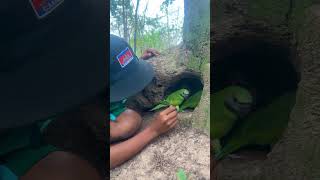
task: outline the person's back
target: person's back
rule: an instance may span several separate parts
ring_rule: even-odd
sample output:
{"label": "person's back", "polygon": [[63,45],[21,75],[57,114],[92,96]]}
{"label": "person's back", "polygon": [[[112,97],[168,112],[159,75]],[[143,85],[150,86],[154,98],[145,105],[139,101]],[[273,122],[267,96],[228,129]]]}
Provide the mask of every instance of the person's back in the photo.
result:
{"label": "person's back", "polygon": [[1,46],[0,63],[0,81],[1,85],[0,92],[0,108],[1,122],[0,129],[22,125],[33,121],[42,119],[71,107],[79,104],[105,87],[107,82],[106,55],[106,18],[105,1],[100,0],[96,1],[88,1],[82,0],[78,1],[50,0],[34,0],[18,2],[6,0],[2,4],[0,10],[1,15],[0,18],[2,24],[0,31]]}
{"label": "person's back", "polygon": [[[0,20],[2,24],[0,31],[1,47],[0,62],[0,138],[7,139],[10,133],[14,140],[11,151],[16,151],[10,154],[10,150],[4,149],[0,157],[0,166],[3,171],[8,170],[22,173],[15,175],[23,177],[20,179],[87,179],[100,179],[95,169],[84,160],[70,153],[65,152],[61,149],[48,148],[49,145],[41,144],[36,148],[30,148],[30,141],[41,135],[40,128],[47,126],[37,126],[38,123],[51,118],[63,112],[76,107],[105,90],[107,85],[106,50],[106,1],[101,0],[91,1],[79,0],[81,1],[71,0],[67,1],[61,0],[39,0],[13,1],[5,0],[0,7]],[[29,131],[28,127],[34,127],[25,135],[16,129],[21,129]],[[21,168],[19,164],[29,164],[30,167]],[[31,161],[29,157],[36,157]],[[9,151],[10,156],[5,152]],[[8,147],[5,143],[3,147]],[[23,163],[13,163],[19,161]]]}

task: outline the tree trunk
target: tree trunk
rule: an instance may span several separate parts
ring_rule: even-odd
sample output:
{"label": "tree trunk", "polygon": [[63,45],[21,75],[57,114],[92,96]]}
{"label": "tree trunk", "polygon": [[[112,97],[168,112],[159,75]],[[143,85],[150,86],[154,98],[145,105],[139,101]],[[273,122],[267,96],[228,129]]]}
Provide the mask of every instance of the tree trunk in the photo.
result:
{"label": "tree trunk", "polygon": [[134,53],[136,53],[136,44],[137,38],[138,24],[138,11],[140,0],[137,0],[137,3],[135,13],[135,18],[134,33]]}
{"label": "tree trunk", "polygon": [[122,0],[122,7],[123,23],[123,27],[124,39],[128,42],[129,42],[128,27],[127,21],[128,17],[126,16],[128,16],[127,11],[126,13],[128,6],[127,8],[126,1],[124,0]]}
{"label": "tree trunk", "polygon": [[166,21],[167,25],[167,44],[170,48],[170,43],[171,45],[170,40],[170,32],[169,19],[169,15],[168,8],[169,4],[167,4],[166,7],[166,19],[167,23]]}
{"label": "tree trunk", "polygon": [[184,13],[183,36],[183,43],[187,51],[191,51],[192,56],[187,63],[190,68],[199,71],[201,68],[202,64],[209,62],[209,58],[210,52],[209,48],[210,36],[210,0],[196,0],[198,1],[190,0],[184,0]]}

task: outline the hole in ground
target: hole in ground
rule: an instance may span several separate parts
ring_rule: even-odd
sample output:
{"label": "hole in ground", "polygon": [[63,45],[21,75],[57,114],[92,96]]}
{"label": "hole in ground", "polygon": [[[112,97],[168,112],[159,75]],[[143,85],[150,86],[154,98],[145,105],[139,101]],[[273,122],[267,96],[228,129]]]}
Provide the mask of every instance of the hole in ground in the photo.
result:
{"label": "hole in ground", "polygon": [[291,50],[287,42],[268,42],[263,39],[257,39],[248,37],[246,38],[233,38],[223,41],[217,42],[214,50],[216,59],[213,63],[213,72],[212,76],[213,80],[213,92],[221,89],[231,84],[241,84],[252,90],[256,97],[257,106],[263,105],[267,103],[275,97],[282,95],[283,93],[297,88],[298,78],[297,74],[291,60]]}
{"label": "hole in ground", "polygon": [[[213,71],[212,76],[213,82],[212,87],[213,92],[220,90],[229,85],[234,84],[239,84],[248,88],[255,96],[255,109],[261,108],[277,97],[282,95],[286,92],[296,89],[299,79],[298,75],[293,64],[293,55],[295,54],[290,47],[288,42],[271,42],[261,38],[262,39],[251,37],[244,37],[240,38],[232,38],[217,42],[214,47],[215,61],[213,64]],[[271,149],[262,147],[250,146],[237,151],[236,154],[244,155],[248,159],[264,159]]]}
{"label": "hole in ground", "polygon": [[191,95],[203,89],[203,84],[200,76],[194,73],[190,72],[185,72],[180,75],[173,78],[170,84],[171,84],[165,91],[164,95],[166,96],[177,90],[184,88],[188,89],[190,91],[190,95]]}

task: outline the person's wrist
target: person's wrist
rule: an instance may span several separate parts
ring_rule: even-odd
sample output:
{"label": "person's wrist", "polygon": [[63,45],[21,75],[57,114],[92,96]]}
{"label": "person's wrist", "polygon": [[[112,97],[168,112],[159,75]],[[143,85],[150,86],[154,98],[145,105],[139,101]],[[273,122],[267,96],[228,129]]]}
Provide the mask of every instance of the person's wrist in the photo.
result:
{"label": "person's wrist", "polygon": [[149,126],[145,129],[145,130],[147,134],[153,138],[155,138],[159,136],[160,135],[156,130]]}

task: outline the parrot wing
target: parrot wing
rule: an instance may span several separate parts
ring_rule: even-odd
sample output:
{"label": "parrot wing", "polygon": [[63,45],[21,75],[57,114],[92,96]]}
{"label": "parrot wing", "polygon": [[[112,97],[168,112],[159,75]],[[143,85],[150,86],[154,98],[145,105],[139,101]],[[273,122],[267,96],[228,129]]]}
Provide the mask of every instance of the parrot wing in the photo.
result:
{"label": "parrot wing", "polygon": [[220,160],[227,156],[228,155],[236,150],[237,150],[245,145],[247,145],[247,143],[240,140],[236,141],[231,142],[233,143],[229,143],[225,146],[216,154],[215,155],[215,160]]}
{"label": "parrot wing", "polygon": [[201,90],[197,92],[189,98],[183,102],[180,108],[181,111],[187,108],[192,108],[194,109],[199,103],[201,98],[202,92],[202,90]]}
{"label": "parrot wing", "polygon": [[178,90],[172,93],[165,98],[165,100],[161,101],[158,105],[151,109],[150,111],[152,111],[165,107],[172,105],[176,107],[177,107],[178,111],[179,110],[179,106],[184,100],[185,99],[184,92],[188,90],[185,89],[182,89]]}
{"label": "parrot wing", "polygon": [[243,119],[243,122],[234,128],[228,136],[224,139],[226,143],[225,144],[220,152],[221,153],[216,154],[215,159],[218,160],[223,158],[229,154],[245,146],[250,145],[270,145],[276,142],[280,138],[282,133],[285,128],[290,117],[290,113],[295,101],[295,92],[291,92],[284,95],[276,99],[271,103],[265,107],[258,110],[249,114],[247,118]]}
{"label": "parrot wing", "polygon": [[212,94],[212,104],[210,108],[212,109],[211,113],[212,123],[210,123],[211,129],[210,133],[212,138],[215,139],[219,139],[228,133],[233,126],[237,118],[236,114],[225,107],[225,99],[231,95],[229,91],[230,91],[230,88],[225,88],[221,90]]}
{"label": "parrot wing", "polygon": [[166,101],[161,101],[161,102],[150,110],[150,111],[154,111],[160,109],[164,107],[166,107],[170,105],[171,104]]}

